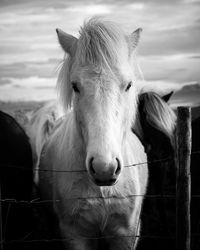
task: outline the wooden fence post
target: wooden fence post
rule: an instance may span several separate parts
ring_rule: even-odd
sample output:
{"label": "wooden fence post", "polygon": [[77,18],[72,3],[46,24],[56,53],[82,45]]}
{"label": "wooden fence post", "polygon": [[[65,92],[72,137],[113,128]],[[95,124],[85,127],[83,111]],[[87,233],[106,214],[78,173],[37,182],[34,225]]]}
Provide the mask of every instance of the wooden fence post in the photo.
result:
{"label": "wooden fence post", "polygon": [[176,153],[177,167],[176,190],[176,250],[190,250],[190,238],[191,234],[190,229],[190,212],[191,190],[191,185],[190,166],[191,144],[191,108],[185,107],[178,107],[177,125],[176,142]]}

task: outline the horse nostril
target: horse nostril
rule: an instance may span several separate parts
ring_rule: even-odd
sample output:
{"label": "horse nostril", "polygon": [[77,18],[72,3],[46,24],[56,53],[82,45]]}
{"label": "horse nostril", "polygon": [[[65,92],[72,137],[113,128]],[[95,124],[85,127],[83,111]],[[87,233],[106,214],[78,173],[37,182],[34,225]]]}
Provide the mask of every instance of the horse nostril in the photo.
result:
{"label": "horse nostril", "polygon": [[95,171],[93,166],[93,162],[94,158],[92,156],[91,159],[89,161],[89,168],[92,174],[95,174]]}
{"label": "horse nostril", "polygon": [[121,171],[121,166],[120,162],[118,158],[116,158],[117,164],[117,168],[115,172],[116,175],[119,175]]}

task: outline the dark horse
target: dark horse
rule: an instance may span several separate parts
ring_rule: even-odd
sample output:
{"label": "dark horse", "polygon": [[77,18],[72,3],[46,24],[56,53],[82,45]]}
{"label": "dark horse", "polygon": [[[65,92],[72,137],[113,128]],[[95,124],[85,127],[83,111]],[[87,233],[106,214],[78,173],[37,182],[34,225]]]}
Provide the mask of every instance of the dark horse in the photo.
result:
{"label": "dark horse", "polygon": [[200,208],[200,117],[199,117],[192,121],[192,152],[193,152],[191,156],[191,192],[192,196],[191,203],[191,227],[192,239],[191,244],[192,242],[192,248],[190,249],[195,250],[200,249],[200,218],[199,214]]}
{"label": "dark horse", "polygon": [[151,248],[155,250],[160,249],[173,249],[175,233],[175,226],[173,214],[175,213],[175,198],[168,198],[175,195],[175,182],[176,172],[174,158],[174,136],[176,121],[176,115],[167,102],[173,93],[170,93],[162,97],[153,92],[142,93],[139,97],[138,112],[138,123],[133,130],[138,136],[144,146],[148,158],[149,180],[146,197],[143,205],[142,222],[142,230],[141,235],[146,237],[141,237],[139,244],[138,249],[142,250]]}
{"label": "dark horse", "polygon": [[4,243],[4,249],[23,249],[19,244],[11,244],[11,241],[26,239],[32,228],[32,213],[30,204],[12,202],[10,199],[17,201],[30,201],[32,197],[32,152],[28,137],[22,128],[14,118],[0,110],[0,176],[2,217],[2,235]]}
{"label": "dark horse", "polygon": [[[175,133],[176,127],[173,121],[176,116],[172,109],[167,102],[173,93],[171,93],[161,98],[158,94],[152,92],[140,94],[139,101],[138,113],[140,125],[140,130],[134,131],[138,136],[142,142],[148,155],[149,181],[147,196],[144,202],[142,217],[143,226],[141,235],[149,235],[154,237],[147,237],[141,238],[138,249],[142,250],[151,248],[155,250],[158,249],[175,249],[176,211],[176,202],[175,198],[176,190],[176,166],[174,158],[175,154]],[[191,249],[196,250],[200,248],[200,219],[199,215],[200,207],[200,170],[199,166],[200,160],[200,117],[192,120],[192,145],[191,166],[191,193],[192,197],[191,202],[191,231],[192,235],[191,242]],[[165,121],[165,126],[162,126],[164,119]],[[168,119],[170,117],[173,119]]]}

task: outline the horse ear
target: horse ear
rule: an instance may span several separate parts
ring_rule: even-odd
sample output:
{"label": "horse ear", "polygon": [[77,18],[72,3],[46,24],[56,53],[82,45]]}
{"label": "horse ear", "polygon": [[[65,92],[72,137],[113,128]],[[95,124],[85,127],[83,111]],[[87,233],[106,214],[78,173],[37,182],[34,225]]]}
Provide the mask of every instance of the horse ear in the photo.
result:
{"label": "horse ear", "polygon": [[58,37],[59,42],[64,51],[71,56],[73,55],[76,48],[78,39],[75,37],[71,35],[66,33],[60,29],[56,29],[56,30]]}
{"label": "horse ear", "polygon": [[128,38],[129,42],[129,47],[130,45],[131,52],[136,48],[138,44],[140,39],[140,35],[142,31],[142,28],[139,28],[137,29],[133,32],[131,34]]}
{"label": "horse ear", "polygon": [[172,90],[171,92],[163,96],[162,95],[162,99],[166,102],[168,102],[171,97],[172,96],[174,92]]}

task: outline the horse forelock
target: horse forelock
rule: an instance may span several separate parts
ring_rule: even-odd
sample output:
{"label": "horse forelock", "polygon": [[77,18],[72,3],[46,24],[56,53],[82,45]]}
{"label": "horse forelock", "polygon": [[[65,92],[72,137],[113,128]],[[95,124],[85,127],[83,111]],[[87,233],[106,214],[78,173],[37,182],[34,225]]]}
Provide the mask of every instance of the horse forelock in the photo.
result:
{"label": "horse forelock", "polygon": [[90,64],[105,68],[109,67],[112,68],[112,66],[117,64],[121,58],[122,54],[128,54],[128,45],[126,41],[126,37],[120,26],[108,20],[98,17],[94,17],[84,24],[80,31],[80,37],[78,42],[77,55],[80,64],[85,65]]}
{"label": "horse forelock", "polygon": [[[58,92],[62,106],[65,111],[72,107],[73,96],[73,92],[70,83],[71,68],[75,74],[78,67],[89,69],[98,75],[106,75],[106,78],[116,79],[120,76],[124,74],[133,76],[137,79],[140,73],[137,74],[138,69],[137,68],[138,65],[135,65],[136,60],[135,56],[130,60],[129,47],[127,40],[127,36],[124,32],[119,25],[106,19],[99,17],[93,17],[87,23],[86,21],[80,31],[80,36],[78,40],[77,47],[74,55],[66,55],[61,66],[58,78],[57,86]],[[76,73],[80,74],[80,70]],[[131,65],[127,65],[131,62]]]}
{"label": "horse forelock", "polygon": [[69,80],[70,81],[69,76],[70,78],[70,72],[71,60],[70,56],[65,55],[65,57],[61,64],[57,81],[57,89],[60,102],[62,109],[63,107],[63,112],[66,112],[66,110],[70,109],[72,104],[72,91]]}

